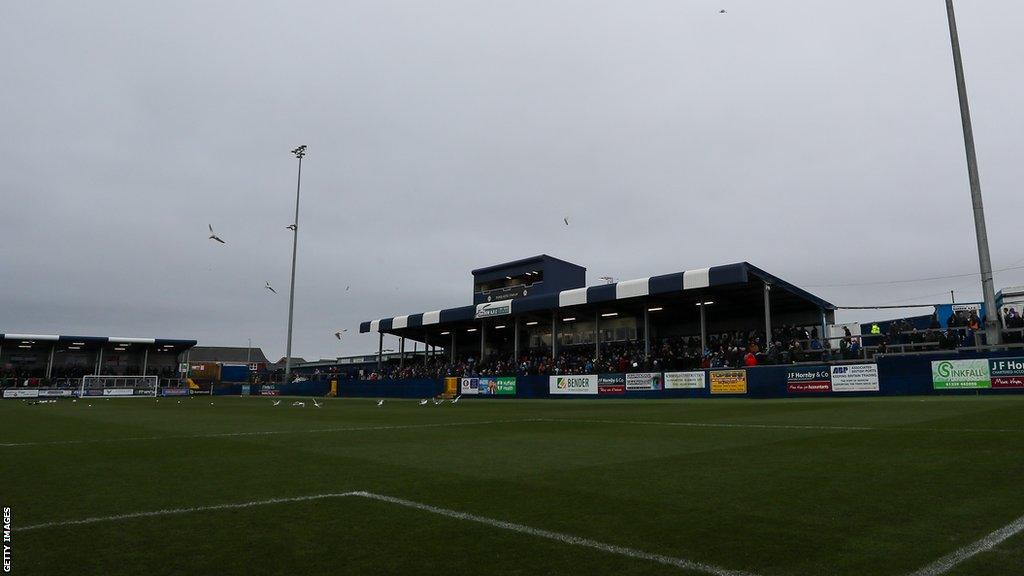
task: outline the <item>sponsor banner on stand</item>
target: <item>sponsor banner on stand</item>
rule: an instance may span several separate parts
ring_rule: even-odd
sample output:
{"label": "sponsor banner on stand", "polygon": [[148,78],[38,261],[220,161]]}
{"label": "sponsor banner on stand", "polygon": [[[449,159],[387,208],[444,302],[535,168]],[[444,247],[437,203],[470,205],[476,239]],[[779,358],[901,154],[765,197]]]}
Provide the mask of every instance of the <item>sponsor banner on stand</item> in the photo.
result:
{"label": "sponsor banner on stand", "polygon": [[479,390],[480,378],[461,378],[461,394],[466,395],[475,395],[479,394]]}
{"label": "sponsor banner on stand", "polygon": [[709,374],[710,390],[711,394],[747,394],[747,379],[746,370],[741,369],[739,370],[712,370]]}
{"label": "sponsor banner on stand", "polygon": [[668,372],[664,373],[664,389],[703,389],[706,387],[704,371],[690,371],[686,372]]}
{"label": "sponsor banner on stand", "polygon": [[475,319],[479,319],[497,316],[511,315],[512,300],[502,300],[476,305]]}
{"label": "sponsor banner on stand", "polygon": [[102,396],[132,396],[135,392],[133,388],[106,388],[102,390]]}
{"label": "sponsor banner on stand", "polygon": [[625,394],[626,388],[626,378],[624,374],[618,373],[610,373],[608,374],[602,374],[598,375],[598,393],[601,395],[621,395]]}
{"label": "sponsor banner on stand", "polygon": [[261,386],[260,391],[260,396],[277,396],[280,394],[279,390],[275,387],[271,385],[264,385],[266,386]]}
{"label": "sponsor banner on stand", "polygon": [[188,396],[189,392],[188,388],[185,388],[162,388],[159,393],[163,396]]}
{"label": "sponsor banner on stand", "polygon": [[46,389],[44,390],[38,390],[38,396],[43,397],[73,397],[73,391],[69,389]]}
{"label": "sponsor banner on stand", "polygon": [[995,389],[1017,389],[1024,388],[1024,358],[1020,357],[1009,358],[991,359],[990,364],[991,387]]}
{"label": "sponsor banner on stand", "polygon": [[662,373],[627,373],[625,376],[625,387],[627,391],[638,391],[661,390],[663,386],[662,377]]}
{"label": "sponsor banner on stand", "polygon": [[516,377],[488,377],[479,379],[478,388],[479,395],[514,395],[516,392]]}
{"label": "sponsor banner on stand", "polygon": [[878,365],[873,364],[848,364],[831,366],[831,372],[832,392],[838,392],[879,391]]}
{"label": "sponsor banner on stand", "polygon": [[564,376],[549,376],[549,393],[562,395],[569,394],[577,395],[598,394],[598,375],[568,375]]}
{"label": "sponsor banner on stand", "polygon": [[989,360],[985,359],[973,359],[969,360],[943,360],[931,362],[933,389],[939,390],[954,389],[986,389],[991,387]]}
{"label": "sponsor banner on stand", "polygon": [[3,390],[3,398],[34,398],[39,396],[39,390],[35,389],[14,389],[12,388]]}
{"label": "sponsor banner on stand", "polygon": [[828,366],[822,365],[799,367],[793,367],[787,370],[786,380],[788,393],[815,393],[830,392],[832,389],[831,385],[830,370]]}

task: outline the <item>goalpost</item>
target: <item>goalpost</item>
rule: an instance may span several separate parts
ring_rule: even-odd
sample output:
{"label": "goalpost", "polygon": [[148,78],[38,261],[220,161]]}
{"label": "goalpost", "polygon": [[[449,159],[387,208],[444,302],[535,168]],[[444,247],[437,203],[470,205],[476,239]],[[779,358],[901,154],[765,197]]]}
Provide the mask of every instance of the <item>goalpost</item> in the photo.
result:
{"label": "goalpost", "polygon": [[86,375],[82,377],[78,396],[82,398],[89,397],[156,397],[159,392],[159,377],[155,375],[149,376]]}

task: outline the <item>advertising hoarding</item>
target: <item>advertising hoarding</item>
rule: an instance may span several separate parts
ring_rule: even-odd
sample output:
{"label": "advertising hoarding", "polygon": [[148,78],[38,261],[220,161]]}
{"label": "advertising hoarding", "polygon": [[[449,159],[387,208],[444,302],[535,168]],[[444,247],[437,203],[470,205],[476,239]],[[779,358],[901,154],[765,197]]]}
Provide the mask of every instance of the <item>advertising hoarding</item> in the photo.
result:
{"label": "advertising hoarding", "polygon": [[663,386],[662,377],[662,373],[627,373],[625,376],[625,387],[627,391],[638,391],[661,390]]}
{"label": "advertising hoarding", "polygon": [[706,388],[705,375],[704,371],[689,371],[687,372],[668,372],[664,373],[664,389],[702,389]]}
{"label": "advertising hoarding", "polygon": [[624,395],[626,391],[625,381],[626,383],[625,375],[621,373],[611,373],[609,374],[602,374],[598,375],[598,393],[602,395]]}
{"label": "advertising hoarding", "polygon": [[598,379],[597,375],[567,375],[563,376],[549,376],[549,392],[552,394],[564,395],[568,394],[575,395],[598,394]]}
{"label": "advertising hoarding", "polygon": [[931,362],[933,389],[939,390],[958,389],[986,389],[991,387],[989,360],[985,359],[972,359],[968,360],[940,360]]}
{"label": "advertising hoarding", "polygon": [[39,396],[39,390],[35,389],[18,389],[10,388],[3,391],[3,398],[34,398]]}
{"label": "advertising hoarding", "polygon": [[831,367],[832,392],[842,392],[879,391],[878,365],[873,364],[855,364],[835,365]]}
{"label": "advertising hoarding", "polygon": [[516,392],[516,377],[486,377],[484,378],[479,378],[477,389],[479,395],[514,395]]}
{"label": "advertising hoarding", "polygon": [[786,381],[788,393],[816,393],[829,392],[832,390],[831,383],[831,375],[829,367],[825,365],[792,367],[787,370]]}
{"label": "advertising hoarding", "polygon": [[747,379],[746,370],[714,370],[709,373],[710,390],[711,394],[746,394],[747,390]]}
{"label": "advertising hoarding", "polygon": [[1021,357],[990,359],[990,375],[991,387],[995,389],[1019,389],[1024,388],[1024,358]]}

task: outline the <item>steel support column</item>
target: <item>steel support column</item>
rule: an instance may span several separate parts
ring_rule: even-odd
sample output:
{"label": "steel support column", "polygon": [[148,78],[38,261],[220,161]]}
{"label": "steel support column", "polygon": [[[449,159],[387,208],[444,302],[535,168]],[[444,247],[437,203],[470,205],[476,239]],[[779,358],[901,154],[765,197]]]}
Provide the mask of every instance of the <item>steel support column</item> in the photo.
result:
{"label": "steel support column", "polygon": [[764,295],[764,314],[765,322],[766,340],[772,340],[771,308],[770,299],[770,292],[771,288],[769,283],[765,282],[763,291]]}
{"label": "steel support column", "polygon": [[650,355],[650,341],[649,318],[649,312],[648,307],[644,305],[643,323],[644,329],[644,353],[645,359],[648,359]]}
{"label": "steel support column", "polygon": [[707,352],[707,340],[706,317],[705,305],[702,303],[698,304],[700,315],[700,331],[702,355]]}
{"label": "steel support column", "polygon": [[56,343],[52,343],[48,357],[48,361],[45,375],[46,379],[50,379],[51,377],[55,351]]}

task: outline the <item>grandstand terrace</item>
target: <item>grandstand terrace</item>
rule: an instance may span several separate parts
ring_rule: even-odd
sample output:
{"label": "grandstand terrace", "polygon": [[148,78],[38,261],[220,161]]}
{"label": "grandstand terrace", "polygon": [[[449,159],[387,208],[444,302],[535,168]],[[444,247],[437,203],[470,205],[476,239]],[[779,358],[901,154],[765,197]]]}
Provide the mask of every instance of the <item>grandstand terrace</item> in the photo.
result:
{"label": "grandstand terrace", "polygon": [[[376,371],[385,371],[384,334],[399,337],[398,366],[389,363],[388,376],[461,375],[468,373],[558,373],[643,370],[651,368],[728,366],[746,362],[748,352],[760,363],[789,362],[803,357],[820,361],[826,353],[828,326],[834,323],[835,305],[749,263],[743,262],[590,286],[585,286],[585,268],[545,255],[474,270],[473,304],[363,322],[359,331],[380,333]],[[405,354],[409,340],[423,344],[429,353],[419,355],[419,369]]]}
{"label": "grandstand terrace", "polygon": [[153,375],[169,380],[178,378],[178,364],[187,360],[190,349],[196,345],[196,340],[26,334],[0,334],[0,385],[15,385],[73,384],[85,375]]}

